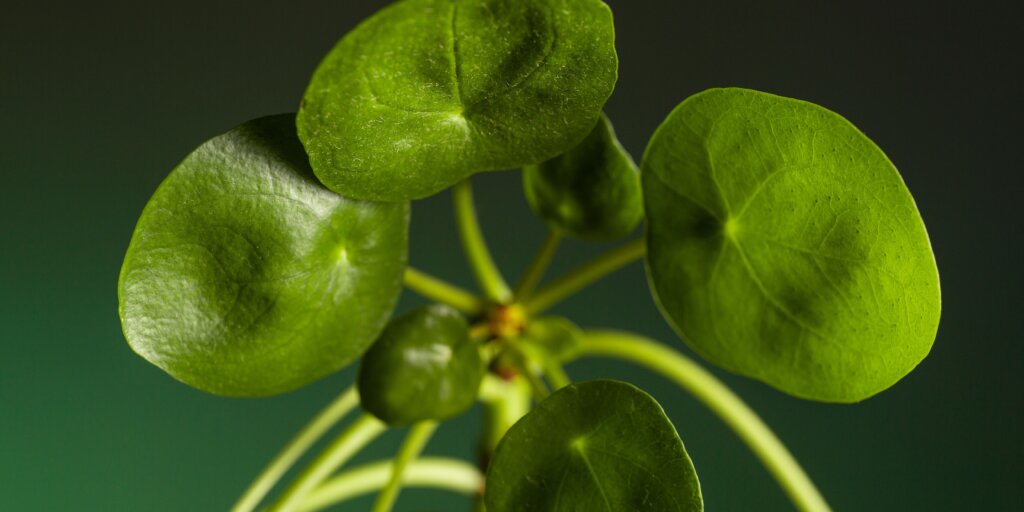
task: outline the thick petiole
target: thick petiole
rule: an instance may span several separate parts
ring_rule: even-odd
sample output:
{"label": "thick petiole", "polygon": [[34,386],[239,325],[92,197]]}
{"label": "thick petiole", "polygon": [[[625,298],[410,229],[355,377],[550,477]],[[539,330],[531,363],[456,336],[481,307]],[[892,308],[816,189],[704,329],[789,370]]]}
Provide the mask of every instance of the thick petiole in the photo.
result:
{"label": "thick petiole", "polygon": [[319,439],[333,426],[358,405],[358,394],[355,386],[351,386],[323,410],[297,435],[284,448],[266,467],[245,492],[233,507],[231,512],[249,512],[255,509],[263,498],[295,462]]}
{"label": "thick petiole", "polygon": [[418,456],[438,426],[438,422],[426,421],[418,423],[411,428],[401,448],[393,461],[391,476],[388,482],[382,489],[373,507],[371,512],[390,512],[397,498],[403,483],[403,475],[407,468]]}
{"label": "thick petiole", "polygon": [[269,508],[267,512],[291,512],[296,510],[309,494],[356,453],[386,430],[386,425],[372,416],[364,414],[330,444],[295,480],[274,505]]}
{"label": "thick petiole", "polygon": [[538,290],[525,304],[526,311],[532,315],[539,314],[588,285],[628,264],[641,258],[645,254],[646,248],[645,240],[641,238],[609,251],[559,278]]}
{"label": "thick petiole", "polygon": [[473,272],[479,284],[487,297],[496,303],[504,304],[510,301],[512,297],[512,293],[493,260],[484,240],[477,218],[470,182],[467,178],[453,187],[453,198],[457,223],[465,252]]}
{"label": "thick petiole", "polygon": [[419,294],[425,297],[450,306],[465,314],[472,316],[481,314],[485,307],[485,301],[472,293],[456,286],[411,267],[407,267],[403,279],[405,286]]}
{"label": "thick petiole", "polygon": [[562,235],[554,231],[550,231],[539,251],[531,262],[517,286],[514,294],[516,302],[526,302],[542,278],[556,252]]}
{"label": "thick petiole", "polygon": [[[323,509],[344,501],[376,491],[388,482],[392,474],[393,461],[380,461],[353,468],[338,475],[325,482],[308,496],[297,509],[297,512],[312,512]],[[411,462],[403,471],[402,485],[408,487],[419,487],[443,489],[466,495],[478,494],[483,486],[484,478],[481,472],[470,463],[454,459],[435,457],[425,457]]]}

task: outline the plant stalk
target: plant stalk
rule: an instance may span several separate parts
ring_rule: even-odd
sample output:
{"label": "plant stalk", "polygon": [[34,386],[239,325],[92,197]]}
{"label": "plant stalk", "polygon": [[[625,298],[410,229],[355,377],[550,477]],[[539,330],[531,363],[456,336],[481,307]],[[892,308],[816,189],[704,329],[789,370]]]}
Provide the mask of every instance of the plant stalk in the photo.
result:
{"label": "plant stalk", "polygon": [[545,375],[553,390],[556,391],[571,384],[571,380],[560,363],[552,360],[544,364],[544,369]]}
{"label": "plant stalk", "polygon": [[523,302],[527,301],[546,271],[553,257],[557,250],[561,238],[560,234],[552,230],[548,234],[542,246],[529,265],[520,281],[517,285],[514,294],[516,302]]}
{"label": "plant stalk", "polygon": [[485,295],[494,302],[501,304],[508,303],[512,297],[512,293],[496,265],[488,249],[479,225],[473,200],[472,189],[468,178],[455,185],[453,189],[453,198],[457,222],[464,249],[474,274]]}
{"label": "plant stalk", "polygon": [[[523,378],[517,378],[511,381],[505,381],[493,375],[487,375],[482,382],[479,393],[479,398],[484,406],[483,425],[483,433],[480,443],[479,465],[481,472],[486,472],[490,460],[500,441],[511,426],[528,413],[530,409],[530,389]],[[475,497],[473,508],[474,512],[480,512],[484,510],[483,497],[482,492]]]}
{"label": "plant stalk", "polygon": [[309,494],[357,452],[386,430],[386,425],[372,416],[365,413],[330,444],[295,480],[271,508],[267,512],[294,512]]}
{"label": "plant stalk", "polygon": [[555,280],[537,291],[532,298],[525,303],[525,308],[530,315],[537,315],[586,286],[630,263],[642,257],[646,251],[645,239],[637,239],[611,250]]}
{"label": "plant stalk", "polygon": [[402,486],[404,473],[409,465],[418,457],[438,426],[438,422],[430,421],[425,421],[416,424],[412,427],[398,453],[393,460],[391,475],[390,479],[382,489],[373,507],[371,512],[391,512]]}
{"label": "plant stalk", "polygon": [[[298,512],[314,512],[353,498],[371,493],[379,489],[387,483],[391,477],[393,468],[393,461],[387,460],[363,465],[341,473],[325,482],[308,496],[297,509]],[[402,475],[402,485],[410,487],[425,487],[443,489],[467,495],[478,493],[482,488],[484,480],[482,473],[470,463],[458,460],[438,457],[424,457],[409,463]]]}
{"label": "plant stalk", "polygon": [[484,300],[472,293],[411,267],[407,267],[403,279],[405,286],[419,294],[425,297],[450,306],[468,315],[473,316],[481,314],[485,306]]}
{"label": "plant stalk", "polygon": [[294,463],[319,439],[333,426],[358,405],[358,393],[355,386],[351,386],[324,409],[291,440],[275,458],[271,461],[243,494],[232,508],[232,512],[252,512],[260,502]]}

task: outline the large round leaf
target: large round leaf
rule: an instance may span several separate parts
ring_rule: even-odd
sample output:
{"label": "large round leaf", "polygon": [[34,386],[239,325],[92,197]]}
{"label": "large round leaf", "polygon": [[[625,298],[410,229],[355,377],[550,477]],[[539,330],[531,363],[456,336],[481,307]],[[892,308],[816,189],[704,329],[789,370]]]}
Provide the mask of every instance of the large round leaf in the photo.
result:
{"label": "large round leaf", "polygon": [[382,330],[399,294],[406,257],[408,218],[408,203],[374,203],[346,199],[322,187],[313,175],[294,130],[294,115],[280,115],[249,122],[203,144],[171,172],[144,209],[126,254],[119,282],[120,315],[126,339],[136,352],[174,377],[194,387],[217,394],[251,396],[276,394],[296,388],[337,370],[360,355]]}
{"label": "large round leaf", "polygon": [[643,210],[639,175],[635,163],[618,141],[607,117],[603,116],[587,137],[575,147],[553,159],[523,169],[524,190],[532,210],[548,224],[551,229],[581,239],[608,239],[622,237],[631,233],[643,217]]}
{"label": "large round leaf", "polygon": [[318,67],[305,94],[298,118],[299,133],[319,179],[333,190],[350,197],[384,200],[419,198],[433,194],[476,172],[518,167],[548,159],[570,148],[589,132],[613,89],[618,69],[611,12],[601,0],[404,0],[380,11],[343,38]]}
{"label": "large round leaf", "polygon": [[718,366],[761,380],[795,396],[825,401],[849,402],[861,400],[887,388],[913,369],[930,352],[941,311],[937,270],[925,228],[911,196],[891,161],[863,134],[837,114],[810,103],[743,89],[715,89],[693,96],[682,103],[654,134],[644,158],[642,173],[648,229],[648,270],[654,291],[667,318],[696,350]]}
{"label": "large round leaf", "polygon": [[393,320],[363,358],[358,377],[359,391],[363,407],[386,423],[393,425],[404,425],[424,420],[446,420],[463,412],[475,403],[484,371],[484,365],[477,345],[470,339],[467,321],[455,310],[448,306],[437,304],[415,309]]}
{"label": "large round leaf", "polygon": [[659,405],[650,395],[627,383],[605,380],[570,385],[554,393],[509,429],[497,448],[488,468],[485,501],[488,510],[563,512],[573,511],[696,512],[704,510],[699,483],[693,466],[675,429]]}

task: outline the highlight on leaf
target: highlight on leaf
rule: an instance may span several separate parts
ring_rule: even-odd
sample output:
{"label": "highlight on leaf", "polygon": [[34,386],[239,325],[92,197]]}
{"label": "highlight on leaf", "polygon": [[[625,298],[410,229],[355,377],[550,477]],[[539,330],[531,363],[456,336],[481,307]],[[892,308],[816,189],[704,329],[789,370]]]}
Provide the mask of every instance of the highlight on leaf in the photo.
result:
{"label": "highlight on leaf", "polygon": [[405,425],[424,420],[446,420],[463,412],[471,406],[476,399],[484,371],[483,364],[477,345],[471,341],[467,322],[457,311],[447,306],[436,304],[415,309],[391,321],[379,338],[363,357],[358,376],[359,391],[363,408],[390,425]]}
{"label": "highlight on leaf", "polygon": [[324,188],[315,178],[294,131],[293,114],[261,118],[242,125],[201,145],[171,172],[147,204],[137,224],[121,270],[118,289],[121,323],[128,342],[136,352],[180,381],[199,389],[220,395],[261,396],[287,392],[340,369],[363,353],[383,329],[399,295],[406,258],[409,209],[407,203],[378,203],[346,199]]}

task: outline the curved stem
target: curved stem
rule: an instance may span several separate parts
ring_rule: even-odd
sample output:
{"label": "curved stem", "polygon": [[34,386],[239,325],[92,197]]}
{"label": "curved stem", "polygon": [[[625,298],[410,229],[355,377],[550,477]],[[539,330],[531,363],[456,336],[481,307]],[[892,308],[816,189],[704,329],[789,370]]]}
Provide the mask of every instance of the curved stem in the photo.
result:
{"label": "curved stem", "polygon": [[382,489],[373,507],[371,512],[390,512],[397,498],[403,483],[403,475],[408,465],[417,458],[438,426],[437,422],[425,421],[417,424],[412,427],[398,453],[393,461],[390,479]]}
{"label": "curved stem", "polygon": [[324,409],[292,439],[276,457],[271,461],[243,494],[232,508],[232,512],[251,512],[295,462],[326,432],[349,412],[358,405],[358,394],[355,386],[351,386]]}
{"label": "curved stem", "polygon": [[484,430],[483,449],[487,458],[493,453],[501,439],[510,427],[529,412],[530,406],[530,391],[522,379],[506,382],[492,375],[487,375],[481,383],[480,394],[480,400],[485,405],[484,412]]}
{"label": "curved stem", "polygon": [[[325,482],[306,498],[298,508],[298,512],[314,512],[355,497],[371,493],[385,485],[392,473],[392,461],[380,461],[363,465],[344,472]],[[484,478],[480,471],[471,464],[460,460],[436,457],[425,457],[410,463],[403,474],[402,481],[403,486],[440,488],[467,495],[478,493],[483,486]]]}
{"label": "curved stem", "polygon": [[497,303],[506,303],[512,298],[512,293],[494,262],[486,245],[477,219],[470,182],[466,179],[456,185],[453,190],[453,197],[457,222],[464,249],[475,276],[486,296]]}
{"label": "curved stem", "polygon": [[533,360],[520,348],[513,345],[509,347],[511,357],[508,360],[512,365],[515,370],[528,384],[533,396],[534,401],[538,403],[542,401],[550,395],[550,391],[538,373]]}
{"label": "curved stem", "polygon": [[542,246],[528,267],[520,281],[517,285],[514,294],[516,302],[523,302],[528,299],[543,276],[556,252],[562,235],[554,231],[549,232]]}
{"label": "curved stem", "polygon": [[559,278],[538,290],[531,300],[526,301],[525,306],[528,313],[532,315],[540,313],[584,287],[614,271],[642,257],[646,250],[645,240],[641,238],[609,251]]}
{"label": "curved stem", "polygon": [[545,375],[551,385],[552,389],[556,391],[571,384],[571,380],[560,363],[556,361],[552,360],[545,363]]}
{"label": "curved stem", "polygon": [[425,297],[450,306],[470,316],[481,314],[484,308],[484,300],[472,293],[411,267],[407,267],[403,277],[403,281],[406,287]]}
{"label": "curved stem", "polygon": [[364,414],[330,444],[295,480],[276,502],[269,508],[269,512],[293,512],[310,492],[318,486],[343,464],[362,448],[386,430],[386,425],[368,414]]}
{"label": "curved stem", "polygon": [[[529,412],[531,404],[530,399],[530,390],[522,378],[517,378],[511,381],[505,381],[489,374],[484,379],[479,390],[479,399],[483,404],[483,434],[480,441],[479,456],[479,464],[481,471],[486,472],[493,454],[504,435],[515,423]],[[475,497],[472,509],[475,512],[485,512],[482,489]]]}
{"label": "curved stem", "polygon": [[723,383],[692,360],[662,344],[634,334],[615,331],[590,331],[586,333],[582,355],[609,356],[628,360],[645,366],[663,375],[683,387],[720,417],[749,447],[774,477],[799,510],[811,512],[823,512],[831,510],[824,499],[795,459],[765,423],[736,395]]}

